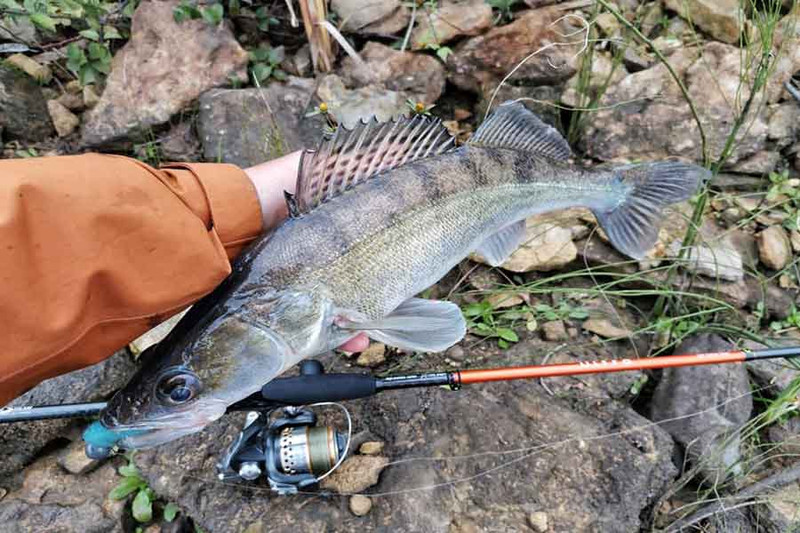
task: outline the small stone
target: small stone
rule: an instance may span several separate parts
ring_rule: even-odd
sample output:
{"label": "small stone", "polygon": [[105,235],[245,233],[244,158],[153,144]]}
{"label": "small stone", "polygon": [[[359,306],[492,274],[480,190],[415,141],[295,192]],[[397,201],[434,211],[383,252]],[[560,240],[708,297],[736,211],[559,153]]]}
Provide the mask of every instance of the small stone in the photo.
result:
{"label": "small stone", "polygon": [[65,91],[72,94],[81,94],[82,90],[81,83],[77,80],[72,80],[64,85]]}
{"label": "small stone", "polygon": [[380,441],[365,441],[359,448],[359,453],[363,455],[379,455],[383,451],[385,444]]}
{"label": "small stone", "polygon": [[363,119],[368,119],[374,116],[380,123],[408,113],[407,98],[406,93],[389,90],[383,84],[372,84],[352,90],[347,89],[342,79],[332,73],[321,79],[317,86],[317,96],[330,107],[330,112],[338,122],[348,128],[352,128]]}
{"label": "small stone", "polygon": [[597,318],[590,318],[583,323],[583,329],[596,334],[601,337],[606,338],[631,337],[632,333],[628,329],[616,326],[607,319]]}
{"label": "small stone", "polygon": [[33,59],[23,54],[14,54],[7,58],[6,62],[18,68],[39,82],[44,84],[49,83],[52,78],[52,72],[50,68],[37,62]]}
{"label": "small stone", "polygon": [[68,109],[56,100],[49,100],[47,103],[47,108],[57,133],[59,137],[64,137],[69,135],[80,125],[80,119]]}
{"label": "small stone", "polygon": [[466,353],[462,347],[458,345],[454,345],[445,352],[445,356],[455,361],[463,361],[466,356]]}
{"label": "small stone", "polygon": [[792,260],[792,245],[789,238],[781,226],[773,225],[758,234],[757,238],[759,257],[762,263],[769,268],[775,270],[781,270]]}
{"label": "small stone", "polygon": [[71,474],[78,475],[82,475],[88,473],[99,465],[100,461],[88,458],[86,455],[84,446],[82,441],[76,440],[60,452],[57,462],[63,469]]}
{"label": "small stone", "polygon": [[2,487],[0,487],[0,500],[1,502],[6,495],[7,495],[8,491],[8,490]]}
{"label": "small stone", "polygon": [[499,292],[491,294],[487,298],[487,302],[491,305],[493,309],[502,309],[517,306],[525,301],[519,293],[511,292]]}
{"label": "small stone", "polygon": [[[741,253],[731,244],[725,240],[708,244],[692,246],[685,255],[686,259],[684,267],[688,270],[712,279],[719,279],[736,282],[741,281],[744,277],[743,261]],[[670,247],[670,254],[677,257],[681,242],[675,241]]]}
{"label": "small stone", "polygon": [[686,19],[719,41],[734,44],[738,42],[742,28],[739,23],[748,19],[741,8],[738,0],[665,0],[665,6],[669,9],[678,13],[682,18]]}
{"label": "small stone", "polygon": [[86,85],[82,90],[82,96],[84,104],[86,108],[92,108],[99,102],[100,98],[93,85]]}
{"label": "small stone", "polygon": [[356,31],[361,29],[368,25],[377,23],[391,17],[400,7],[400,0],[332,0],[330,4],[330,9],[339,16],[339,20],[343,21],[342,31]]}
{"label": "small stone", "polygon": [[792,230],[790,233],[790,240],[792,248],[795,253],[800,253],[800,233],[796,230]]}
{"label": "small stone", "polygon": [[386,347],[383,343],[371,343],[358,357],[355,363],[359,366],[366,367],[375,367],[383,363],[386,359],[385,355]]}
{"label": "small stone", "polygon": [[533,512],[528,515],[527,518],[528,523],[532,529],[538,533],[545,533],[548,529],[548,515],[544,512]]}
{"label": "small stone", "polygon": [[603,33],[605,35],[609,37],[613,36],[619,32],[619,23],[612,13],[605,12],[598,15],[595,19],[596,25]]}
{"label": "small stone", "polygon": [[562,341],[567,339],[568,335],[563,321],[559,320],[555,320],[553,321],[549,321],[542,324],[542,330],[544,339],[548,341]]}
{"label": "small stone", "polygon": [[81,95],[68,92],[67,91],[56,99],[59,103],[68,109],[74,111],[78,111],[82,110],[85,106],[83,99]]}
{"label": "small stone", "polygon": [[34,142],[43,140],[53,134],[53,126],[47,110],[41,89],[35,81],[17,69],[0,63],[0,123],[3,127],[3,131],[5,140],[19,139]]}
{"label": "small stone", "polygon": [[462,108],[456,108],[453,113],[454,120],[458,121],[462,121],[467,119],[471,117],[472,113],[470,110]]}
{"label": "small stone", "polygon": [[284,68],[291,74],[301,77],[311,76],[313,69],[310,52],[310,46],[306,43],[292,56],[286,60]]}
{"label": "small stone", "polygon": [[354,515],[359,516],[364,516],[369,513],[372,507],[372,503],[371,498],[361,495],[355,495],[350,498],[349,505],[351,511]]}
{"label": "small stone", "polygon": [[378,483],[380,474],[389,461],[385,456],[352,455],[341,466],[328,477],[323,480],[320,486],[325,490],[331,490],[340,493],[359,493]]}
{"label": "small stone", "polygon": [[363,87],[372,84],[381,84],[387,89],[405,94],[415,101],[430,104],[438,100],[445,88],[445,71],[441,61],[431,56],[405,51],[395,50],[388,46],[375,42],[368,42],[360,52],[362,63],[356,63],[351,57],[345,57],[342,62],[341,75],[346,85],[352,87]]}
{"label": "small stone", "polygon": [[493,18],[491,6],[483,0],[443,0],[437,8],[426,12],[423,16],[417,16],[417,24],[414,28],[410,38],[411,48],[416,50],[423,49],[429,45],[442,45],[460,36],[473,36],[478,35],[491,27]]}

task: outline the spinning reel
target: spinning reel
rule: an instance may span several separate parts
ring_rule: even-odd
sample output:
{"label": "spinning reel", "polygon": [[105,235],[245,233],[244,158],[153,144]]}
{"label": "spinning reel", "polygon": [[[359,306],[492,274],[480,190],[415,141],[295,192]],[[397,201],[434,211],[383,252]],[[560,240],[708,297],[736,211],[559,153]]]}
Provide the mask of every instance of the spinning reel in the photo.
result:
{"label": "spinning reel", "polygon": [[[348,452],[352,423],[348,412],[340,403],[322,402],[306,407],[292,406],[248,412],[244,428],[218,464],[218,476],[220,480],[239,479],[254,481],[264,474],[272,489],[280,495],[295,494],[301,489],[313,486],[332,473],[344,460]],[[317,426],[317,416],[309,407],[332,405],[340,407],[348,418],[348,434],[343,434],[331,426]],[[322,375],[322,365],[316,361],[306,361],[301,367],[301,375]],[[279,416],[273,419],[272,415],[277,412]]]}

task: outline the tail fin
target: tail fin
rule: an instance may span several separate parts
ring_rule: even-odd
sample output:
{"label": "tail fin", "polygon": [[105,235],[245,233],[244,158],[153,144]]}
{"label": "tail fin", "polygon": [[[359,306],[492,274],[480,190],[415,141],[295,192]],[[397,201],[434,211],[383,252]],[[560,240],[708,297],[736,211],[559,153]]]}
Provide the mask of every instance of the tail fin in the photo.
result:
{"label": "tail fin", "polygon": [[594,213],[613,246],[621,252],[633,258],[641,258],[656,242],[661,214],[663,207],[689,198],[710,175],[710,171],[695,165],[674,161],[665,161],[620,167],[613,171],[625,194],[624,200],[609,210],[598,210]]}

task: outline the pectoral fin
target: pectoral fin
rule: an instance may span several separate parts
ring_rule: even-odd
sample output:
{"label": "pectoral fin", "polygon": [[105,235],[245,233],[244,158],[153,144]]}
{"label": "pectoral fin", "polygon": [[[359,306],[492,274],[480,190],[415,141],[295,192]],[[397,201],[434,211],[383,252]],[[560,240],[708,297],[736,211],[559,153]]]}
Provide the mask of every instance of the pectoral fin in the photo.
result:
{"label": "pectoral fin", "polygon": [[427,352],[441,352],[462,339],[466,331],[466,323],[458,306],[449,302],[416,298],[411,298],[402,304],[384,318],[374,321],[349,321],[341,327],[365,332],[370,338],[388,345],[407,350]]}
{"label": "pectoral fin", "polygon": [[491,236],[479,245],[476,252],[482,256],[490,265],[495,267],[499,266],[508,259],[511,254],[520,246],[524,239],[526,227],[525,220],[523,219],[504,228]]}

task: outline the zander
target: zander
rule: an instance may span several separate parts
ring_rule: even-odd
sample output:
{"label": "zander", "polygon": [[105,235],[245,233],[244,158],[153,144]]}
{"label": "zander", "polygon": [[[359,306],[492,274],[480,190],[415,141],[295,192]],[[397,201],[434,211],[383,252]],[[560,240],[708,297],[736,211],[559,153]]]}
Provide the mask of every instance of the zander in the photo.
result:
{"label": "zander", "polygon": [[458,147],[439,121],[419,116],[383,124],[368,122],[350,131],[340,128],[314,152],[306,152],[301,163],[297,196],[287,197],[291,217],[237,260],[228,279],[211,294],[196,304],[164,341],[155,348],[131,382],[113,398],[100,418],[83,435],[89,445],[101,447],[145,448],[198,431],[224,414],[227,406],[250,395],[300,360],[327,352],[361,332],[388,345],[416,351],[442,351],[462,339],[466,322],[454,303],[414,298],[474,250],[494,265],[500,265],[520,244],[525,232],[525,218],[537,213],[579,206],[591,209],[611,242],[622,253],[638,259],[655,243],[662,207],[691,196],[709,172],[694,165],[670,161],[588,171],[569,164],[570,148],[561,135],[516,102],[500,106],[465,145]]}

